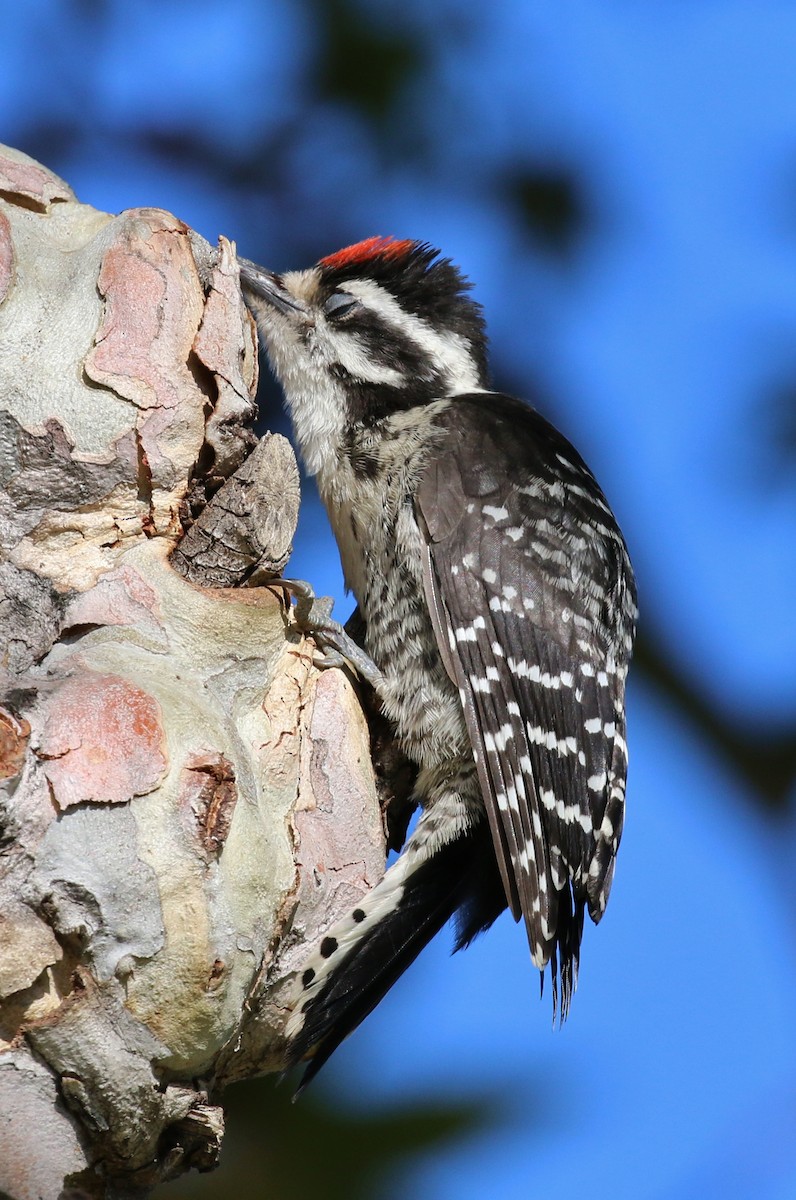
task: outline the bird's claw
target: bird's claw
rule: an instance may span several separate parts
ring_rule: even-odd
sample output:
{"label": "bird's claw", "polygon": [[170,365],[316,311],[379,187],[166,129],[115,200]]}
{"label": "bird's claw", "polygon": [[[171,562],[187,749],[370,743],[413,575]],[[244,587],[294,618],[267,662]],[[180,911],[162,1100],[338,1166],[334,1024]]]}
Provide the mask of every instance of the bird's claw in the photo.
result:
{"label": "bird's claw", "polygon": [[282,587],[296,598],[293,613],[295,622],[302,631],[312,635],[323,655],[319,664],[325,668],[350,666],[377,690],[383,681],[382,674],[367,654],[346,632],[342,625],[331,617],[334,602],[332,597],[316,597],[310,584],[302,580],[278,578],[271,581],[273,585]]}

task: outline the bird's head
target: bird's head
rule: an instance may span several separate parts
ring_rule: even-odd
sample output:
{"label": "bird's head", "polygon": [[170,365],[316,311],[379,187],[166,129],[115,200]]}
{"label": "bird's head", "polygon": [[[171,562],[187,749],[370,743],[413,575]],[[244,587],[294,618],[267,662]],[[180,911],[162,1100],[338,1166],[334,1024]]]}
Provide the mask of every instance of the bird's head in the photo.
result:
{"label": "bird's head", "polygon": [[458,393],[483,389],[486,385],[486,337],[480,306],[469,296],[469,284],[454,265],[425,243],[374,237],[325,257],[308,270],[276,274],[240,259],[242,285],[261,332],[273,368],[282,385],[308,470],[317,471],[321,454],[339,441],[344,430],[374,424],[384,417]]}

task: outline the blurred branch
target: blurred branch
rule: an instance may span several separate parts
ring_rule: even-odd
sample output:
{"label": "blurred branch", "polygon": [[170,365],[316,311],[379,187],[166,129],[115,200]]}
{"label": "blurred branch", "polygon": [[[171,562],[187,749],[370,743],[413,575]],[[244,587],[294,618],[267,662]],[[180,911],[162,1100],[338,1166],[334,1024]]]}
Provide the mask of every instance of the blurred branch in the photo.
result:
{"label": "blurred branch", "polygon": [[796,780],[796,729],[768,737],[756,728],[751,734],[724,718],[672,667],[658,643],[642,631],[637,640],[634,655],[634,668],[642,672],[691,723],[709,748],[724,760],[737,775],[751,788],[761,805],[775,812],[783,811],[788,803]]}
{"label": "blurred branch", "polygon": [[[168,1188],[171,1199],[210,1200],[223,1192],[243,1200],[305,1200],[311,1196],[325,1200],[370,1200],[378,1194],[399,1195],[395,1173],[411,1167],[415,1156],[442,1148],[464,1137],[470,1139],[496,1123],[500,1115],[497,1103],[491,1100],[418,1100],[373,1111],[344,1106],[337,1095],[334,1105],[324,1101],[322,1092],[306,1094],[298,1106],[291,1105],[289,1091],[265,1079],[238,1084],[225,1100],[228,1128],[220,1173],[182,1180]],[[382,1190],[389,1178],[390,1189]]]}
{"label": "blurred branch", "polygon": [[423,59],[423,50],[420,40],[398,32],[388,23],[381,24],[369,18],[364,9],[345,0],[310,0],[325,46],[319,65],[319,89],[323,97],[351,105],[371,121],[380,122],[389,114],[399,93],[411,77],[419,72]]}
{"label": "blurred branch", "polygon": [[514,174],[509,181],[509,195],[520,211],[526,226],[539,246],[548,252],[562,258],[569,256],[584,230],[588,216],[582,190],[576,178],[569,171],[546,168]]}

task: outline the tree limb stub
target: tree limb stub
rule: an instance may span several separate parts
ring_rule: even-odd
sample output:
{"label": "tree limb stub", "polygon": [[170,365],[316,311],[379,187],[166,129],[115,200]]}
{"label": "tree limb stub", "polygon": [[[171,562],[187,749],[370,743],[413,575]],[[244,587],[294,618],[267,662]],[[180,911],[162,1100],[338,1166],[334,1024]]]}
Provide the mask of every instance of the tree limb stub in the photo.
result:
{"label": "tree limb stub", "polygon": [[281,592],[267,583],[287,562],[298,511],[298,478],[290,446],[278,435],[255,439],[256,335],[240,294],[234,248],[222,238],[213,249],[174,216],[151,208],[111,216],[79,203],[67,185],[21,153],[0,146],[0,1192],[14,1199],[142,1194],[186,1169],[213,1167],[223,1134],[223,1114],[213,1098],[231,1080],[281,1068],[286,989],[311,943],[382,876],[386,851],[364,717],[345,674],[314,669],[311,648],[293,628]]}

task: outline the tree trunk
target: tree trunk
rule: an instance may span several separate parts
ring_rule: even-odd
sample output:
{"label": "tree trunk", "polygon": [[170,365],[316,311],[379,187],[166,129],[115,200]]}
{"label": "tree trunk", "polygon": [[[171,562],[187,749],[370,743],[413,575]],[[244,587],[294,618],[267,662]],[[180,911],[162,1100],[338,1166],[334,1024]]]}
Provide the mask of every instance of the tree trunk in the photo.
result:
{"label": "tree trunk", "polygon": [[223,238],[214,250],[168,213],[148,208],[113,217],[79,203],[65,183],[19,152],[0,147],[0,1188],[10,1198],[136,1195],[192,1167],[209,1170],[217,1161],[224,1116],[211,1098],[229,1081],[281,1068],[286,991],[310,944],[382,876],[386,852],[365,719],[346,675],[313,666],[313,646],[293,628],[283,592],[267,583],[286,563],[298,509],[298,478],[291,449],[278,435],[255,439],[256,333],[241,298],[234,250]]}

